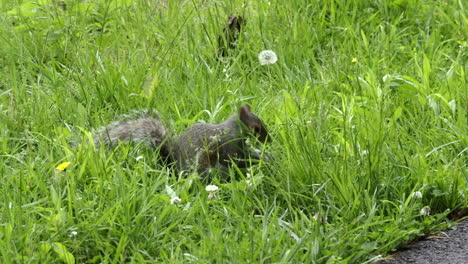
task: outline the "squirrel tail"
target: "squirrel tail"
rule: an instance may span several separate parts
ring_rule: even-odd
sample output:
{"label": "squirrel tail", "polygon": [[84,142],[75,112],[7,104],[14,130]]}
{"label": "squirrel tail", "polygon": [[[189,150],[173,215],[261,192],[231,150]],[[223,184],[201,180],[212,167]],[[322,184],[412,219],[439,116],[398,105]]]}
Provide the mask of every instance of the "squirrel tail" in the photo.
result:
{"label": "squirrel tail", "polygon": [[160,152],[163,157],[168,157],[170,152],[169,134],[156,112],[156,117],[147,111],[146,111],[133,116],[127,117],[123,120],[114,122],[98,130],[95,134],[93,139],[96,146],[98,147],[103,144],[112,147],[116,145],[120,142],[127,142],[144,143],[149,147],[154,149],[159,148]]}

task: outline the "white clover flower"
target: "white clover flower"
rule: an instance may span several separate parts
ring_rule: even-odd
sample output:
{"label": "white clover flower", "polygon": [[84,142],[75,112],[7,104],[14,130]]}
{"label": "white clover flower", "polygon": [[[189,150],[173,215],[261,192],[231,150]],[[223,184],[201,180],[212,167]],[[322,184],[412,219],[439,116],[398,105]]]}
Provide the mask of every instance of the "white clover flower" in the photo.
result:
{"label": "white clover flower", "polygon": [[170,203],[172,204],[176,204],[182,201],[182,199],[177,196],[176,196],[172,198],[171,197]]}
{"label": "white clover flower", "polygon": [[259,53],[258,57],[261,65],[267,65],[276,63],[278,59],[276,53],[271,50],[265,50]]}
{"label": "white clover flower", "polygon": [[413,193],[413,197],[417,199],[421,199],[423,196],[421,192],[419,191],[417,191]]}
{"label": "white clover flower", "polygon": [[424,206],[420,211],[420,215],[427,216],[429,216],[431,211],[431,208],[428,206]]}
{"label": "white clover flower", "polygon": [[205,189],[206,191],[210,192],[214,192],[220,189],[219,188],[219,187],[215,185],[207,185]]}

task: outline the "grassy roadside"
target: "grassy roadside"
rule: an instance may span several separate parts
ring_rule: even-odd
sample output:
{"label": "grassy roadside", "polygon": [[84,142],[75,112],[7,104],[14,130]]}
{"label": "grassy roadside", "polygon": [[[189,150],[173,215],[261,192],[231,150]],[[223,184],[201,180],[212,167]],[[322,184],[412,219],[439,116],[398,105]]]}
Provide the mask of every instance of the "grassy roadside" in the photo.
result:
{"label": "grassy roadside", "polygon": [[[0,5],[0,130],[0,252],[4,263],[56,263],[190,262],[279,263],[360,263],[380,258],[399,244],[446,222],[446,215],[451,209],[467,205],[468,88],[466,83],[467,41],[467,7],[460,1],[256,1],[246,4],[241,1],[181,1],[176,4],[159,1],[41,1],[39,6],[31,1],[3,1]],[[264,148],[276,158],[272,162],[251,168],[250,173],[232,171],[238,179],[229,183],[213,182],[222,188],[212,201],[195,175],[178,181],[154,161],[159,158],[143,149],[123,145],[115,150],[94,152],[85,142],[91,131],[134,109],[156,108],[176,132],[197,121],[217,122],[228,116],[242,103],[249,103],[268,125],[275,141]],[[217,40],[227,16],[232,13],[244,15],[247,22],[236,52],[228,59],[216,61]],[[275,50],[279,58],[276,64],[261,67],[256,56],[263,49]],[[170,204],[167,185],[183,199],[180,204]],[[55,167],[66,160],[72,163],[65,172],[57,172]],[[422,208],[431,208],[430,216],[421,215]],[[416,198],[414,192],[420,192],[423,198]]]}

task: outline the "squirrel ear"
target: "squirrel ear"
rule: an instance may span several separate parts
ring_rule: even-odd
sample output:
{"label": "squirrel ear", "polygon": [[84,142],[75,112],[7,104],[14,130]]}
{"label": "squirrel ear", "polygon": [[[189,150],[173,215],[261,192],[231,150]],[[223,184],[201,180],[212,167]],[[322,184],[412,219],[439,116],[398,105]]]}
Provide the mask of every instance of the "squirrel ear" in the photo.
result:
{"label": "squirrel ear", "polygon": [[242,111],[251,112],[250,107],[250,105],[248,104],[246,104],[242,106],[240,110],[241,110],[242,113]]}
{"label": "squirrel ear", "polygon": [[249,119],[249,115],[251,114],[250,110],[250,106],[247,104],[240,108],[239,117],[240,115],[240,119],[244,124],[248,124],[247,123]]}

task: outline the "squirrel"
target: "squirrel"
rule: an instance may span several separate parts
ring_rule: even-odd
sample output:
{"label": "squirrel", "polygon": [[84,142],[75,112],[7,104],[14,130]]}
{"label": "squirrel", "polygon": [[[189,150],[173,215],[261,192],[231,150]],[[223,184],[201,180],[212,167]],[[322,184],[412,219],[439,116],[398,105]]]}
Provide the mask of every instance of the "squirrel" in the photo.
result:
{"label": "squirrel", "polygon": [[263,121],[250,110],[250,106],[246,104],[240,108],[238,113],[234,114],[223,122],[218,124],[197,123],[189,127],[178,137],[174,137],[162,123],[159,116],[155,119],[147,112],[137,118],[113,123],[102,129],[94,136],[95,145],[99,147],[102,143],[110,147],[120,142],[142,142],[152,149],[159,149],[159,153],[162,158],[175,165],[177,170],[184,171],[195,170],[202,175],[212,168],[229,168],[234,162],[240,169],[250,166],[249,157],[260,160],[259,150],[251,150],[246,141],[247,135],[255,135],[263,143],[270,142],[271,138]]}
{"label": "squirrel", "polygon": [[223,29],[223,34],[218,36],[218,57],[225,57],[229,55],[229,50],[232,50],[236,48],[238,39],[241,32],[247,21],[241,16],[235,16],[231,14],[228,17],[227,23]]}

